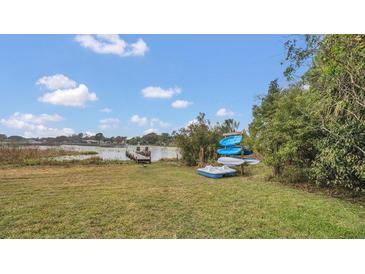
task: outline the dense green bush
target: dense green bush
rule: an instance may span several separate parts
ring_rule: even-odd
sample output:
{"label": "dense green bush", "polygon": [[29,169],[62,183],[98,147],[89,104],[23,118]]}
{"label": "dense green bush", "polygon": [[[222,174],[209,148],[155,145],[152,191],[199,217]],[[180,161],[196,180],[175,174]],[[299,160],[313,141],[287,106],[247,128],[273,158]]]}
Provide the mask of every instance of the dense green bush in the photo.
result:
{"label": "dense green bush", "polygon": [[314,123],[307,113],[307,108],[310,104],[312,98],[308,92],[299,86],[293,86],[286,89],[280,89],[276,80],[270,83],[268,95],[263,97],[260,105],[255,107],[253,113],[253,120],[249,127],[251,137],[254,141],[254,148],[263,158],[265,163],[272,167],[274,176],[282,177],[286,168],[307,168],[315,157],[316,151],[314,139],[319,135]]}
{"label": "dense green bush", "polygon": [[316,53],[313,64],[306,76],[311,87],[318,96],[312,116],[321,121],[320,127],[324,135],[317,143],[319,153],[313,164],[312,175],[316,182],[323,185],[343,186],[357,192],[365,190],[365,70],[365,35],[327,35],[321,42]]}
{"label": "dense green bush", "polygon": [[[256,149],[264,157],[264,161],[273,168],[273,174],[281,178],[286,177],[290,181],[295,178],[304,180],[308,178],[320,185],[345,187],[356,192],[365,191],[365,35],[327,35],[323,36],[306,36],[306,46],[302,48],[298,47],[295,41],[289,41],[287,44],[289,65],[284,74],[290,79],[298,68],[304,64],[309,64],[309,69],[298,83],[292,85],[285,89],[280,89],[276,81],[271,82],[267,96],[263,97],[259,106],[254,107],[253,114],[253,120],[250,126],[250,133]],[[298,170],[303,170],[294,176]]]}
{"label": "dense green bush", "polygon": [[365,153],[361,150],[365,149],[365,126],[355,121],[348,120],[339,125],[338,121],[326,123],[326,130],[329,130],[325,136],[317,141],[317,148],[319,152],[315,160],[312,165],[311,174],[312,179],[320,185],[333,186],[342,186],[356,192],[365,191]]}
{"label": "dense green bush", "polygon": [[289,183],[308,183],[310,176],[309,169],[304,167],[300,168],[293,165],[289,165],[285,167],[285,168],[280,176],[281,177],[275,177],[275,179],[277,179],[282,182]]}

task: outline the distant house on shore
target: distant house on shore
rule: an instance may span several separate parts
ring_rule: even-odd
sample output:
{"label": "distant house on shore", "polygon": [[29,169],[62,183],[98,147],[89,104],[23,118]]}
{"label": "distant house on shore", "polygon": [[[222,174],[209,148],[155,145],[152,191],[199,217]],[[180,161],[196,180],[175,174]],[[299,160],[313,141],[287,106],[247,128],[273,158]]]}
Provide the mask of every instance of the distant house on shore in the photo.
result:
{"label": "distant house on shore", "polygon": [[30,140],[27,140],[27,143],[34,145],[40,144],[44,143],[41,141],[32,139],[28,139]]}
{"label": "distant house on shore", "polygon": [[95,140],[86,140],[86,143],[89,144],[99,144],[99,141]]}

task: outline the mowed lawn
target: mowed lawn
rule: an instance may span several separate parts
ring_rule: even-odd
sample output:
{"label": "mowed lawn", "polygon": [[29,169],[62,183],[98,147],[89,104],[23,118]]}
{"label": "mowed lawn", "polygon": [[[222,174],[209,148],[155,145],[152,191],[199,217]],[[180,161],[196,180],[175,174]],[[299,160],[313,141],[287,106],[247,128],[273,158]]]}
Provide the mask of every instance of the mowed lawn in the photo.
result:
{"label": "mowed lawn", "polygon": [[310,193],[277,183],[267,182],[259,174],[263,167],[257,166],[251,176],[214,180],[196,175],[195,169],[172,163],[160,162],[145,167],[133,164],[89,166],[75,165],[68,167],[61,166],[8,168],[0,170],[0,238],[365,238],[365,210],[361,204],[354,204],[318,193]]}

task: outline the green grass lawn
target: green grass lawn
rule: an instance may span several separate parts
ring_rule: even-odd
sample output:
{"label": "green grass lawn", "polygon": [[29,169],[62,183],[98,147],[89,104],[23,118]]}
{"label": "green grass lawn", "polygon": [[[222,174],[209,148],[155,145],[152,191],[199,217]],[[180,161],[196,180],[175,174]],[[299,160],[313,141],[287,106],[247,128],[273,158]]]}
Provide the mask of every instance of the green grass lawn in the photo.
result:
{"label": "green grass lawn", "polygon": [[274,182],[266,182],[261,174],[265,167],[256,165],[250,172],[252,176],[227,178],[218,180],[210,179],[197,175],[194,168],[185,167],[175,163],[160,162],[145,167],[133,164],[89,166],[84,165],[8,168],[0,170],[0,238],[365,238],[365,210],[361,204],[356,204],[330,197],[320,193],[310,193]]}

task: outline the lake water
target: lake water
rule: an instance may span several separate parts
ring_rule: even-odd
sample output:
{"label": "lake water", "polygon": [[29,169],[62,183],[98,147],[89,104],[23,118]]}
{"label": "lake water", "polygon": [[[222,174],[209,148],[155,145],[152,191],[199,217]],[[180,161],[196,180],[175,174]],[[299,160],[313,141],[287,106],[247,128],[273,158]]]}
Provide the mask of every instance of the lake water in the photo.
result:
{"label": "lake water", "polygon": [[[104,160],[130,160],[125,156],[126,148],[109,147],[89,146],[65,145],[60,146],[40,146],[40,148],[55,148],[67,150],[72,151],[94,151],[98,153],[94,155],[86,155],[66,156],[58,157],[58,159],[72,160],[73,159],[85,159],[98,156]],[[151,152],[151,161],[157,161],[163,158],[171,159],[175,159],[180,156],[179,151],[177,147],[169,147],[151,146],[147,146]],[[135,150],[136,146],[128,146],[128,150]],[[142,151],[143,148],[144,150],[144,146],[140,146]]]}

